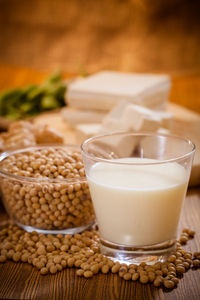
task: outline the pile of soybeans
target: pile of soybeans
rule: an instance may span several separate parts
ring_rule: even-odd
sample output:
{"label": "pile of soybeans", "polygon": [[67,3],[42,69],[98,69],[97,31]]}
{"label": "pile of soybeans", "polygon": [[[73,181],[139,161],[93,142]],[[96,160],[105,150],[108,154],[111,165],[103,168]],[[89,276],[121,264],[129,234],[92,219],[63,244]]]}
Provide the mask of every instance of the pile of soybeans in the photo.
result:
{"label": "pile of soybeans", "polygon": [[176,245],[176,250],[169,256],[167,261],[163,263],[158,262],[153,265],[148,265],[144,262],[139,265],[132,264],[130,265],[121,264],[118,262],[114,262],[100,253],[100,244],[98,232],[97,230],[86,231],[80,234],[70,235],[46,235],[35,232],[28,233],[15,225],[10,225],[0,230],[0,262],[3,263],[9,260],[31,264],[39,270],[42,275],[49,274],[54,274],[66,268],[77,268],[76,275],[88,278],[99,273],[107,274],[111,272],[116,274],[125,280],[138,281],[143,284],[151,283],[156,287],[163,287],[171,289],[175,287],[178,283],[181,275],[191,268],[195,269],[200,267],[200,252],[192,253],[183,249],[182,245],[186,244],[188,240],[194,237],[194,231],[188,229],[184,229]]}

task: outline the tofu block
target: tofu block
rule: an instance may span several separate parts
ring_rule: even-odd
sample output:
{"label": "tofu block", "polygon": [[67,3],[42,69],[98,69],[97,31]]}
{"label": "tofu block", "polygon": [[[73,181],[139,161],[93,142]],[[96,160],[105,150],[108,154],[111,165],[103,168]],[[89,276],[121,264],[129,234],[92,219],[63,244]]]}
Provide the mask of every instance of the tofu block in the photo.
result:
{"label": "tofu block", "polygon": [[92,124],[80,124],[75,127],[76,133],[76,139],[77,143],[81,143],[85,140],[99,134],[100,131],[102,126],[100,123],[96,123]]}
{"label": "tofu block", "polygon": [[[137,143],[137,139],[132,139],[132,137],[130,136],[116,136],[111,139],[109,137],[102,141],[96,142],[97,150],[101,151],[100,149],[104,149],[109,156],[108,158],[118,158],[122,156],[129,156],[132,152],[134,149],[135,144]],[[75,127],[76,131],[76,142],[79,143],[83,143],[86,139],[102,134],[102,125],[100,124],[80,124]],[[104,150],[102,153],[103,154]]]}
{"label": "tofu block", "polygon": [[73,128],[74,127],[78,124],[79,124],[100,123],[103,119],[106,116],[107,112],[93,110],[84,110],[69,108],[63,108],[61,112],[63,118],[69,125],[69,126]]}
{"label": "tofu block", "polygon": [[110,110],[122,101],[127,101],[134,104],[148,107],[152,109],[161,110],[165,110],[168,100],[168,96],[171,84],[169,76],[165,75],[142,74],[132,73],[124,73],[108,71],[104,71],[88,77],[84,79],[79,79],[69,84],[66,99],[67,104],[75,108],[92,110],[90,109],[101,110]]}
{"label": "tofu block", "polygon": [[156,132],[160,128],[170,129],[172,120],[172,114],[167,112],[161,111],[154,111],[150,109],[136,105],[127,103],[121,103],[106,116],[103,121],[102,128],[102,132],[121,131],[132,130],[135,132],[143,131],[147,131]]}
{"label": "tofu block", "polygon": [[171,127],[172,115],[171,113],[155,111],[139,106],[133,104],[125,103],[121,103],[107,115],[104,119],[102,123],[82,124],[78,124],[75,126],[77,142],[81,143],[85,140],[96,135],[104,134],[114,132],[125,131],[142,132],[157,132],[162,131],[169,132]]}

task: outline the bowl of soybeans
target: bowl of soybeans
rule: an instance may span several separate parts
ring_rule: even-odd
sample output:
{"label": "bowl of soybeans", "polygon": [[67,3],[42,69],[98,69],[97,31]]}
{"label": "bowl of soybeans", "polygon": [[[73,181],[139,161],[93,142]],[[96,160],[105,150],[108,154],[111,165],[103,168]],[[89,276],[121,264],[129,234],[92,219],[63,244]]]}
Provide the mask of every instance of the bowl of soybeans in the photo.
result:
{"label": "bowl of soybeans", "polygon": [[35,231],[43,233],[58,234],[58,233],[69,234],[74,234],[82,231],[90,227],[94,222],[95,217],[82,159],[80,148],[74,145],[45,145],[43,146],[37,146],[5,152],[0,155],[0,182],[1,196],[4,205],[9,216],[17,225],[30,232]]}

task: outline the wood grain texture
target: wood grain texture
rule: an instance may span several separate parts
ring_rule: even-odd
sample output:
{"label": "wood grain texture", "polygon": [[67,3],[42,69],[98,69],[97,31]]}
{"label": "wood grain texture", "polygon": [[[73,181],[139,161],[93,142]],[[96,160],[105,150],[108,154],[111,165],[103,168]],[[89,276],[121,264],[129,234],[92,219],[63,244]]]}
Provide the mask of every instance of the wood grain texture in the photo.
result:
{"label": "wood grain texture", "polygon": [[198,0],[189,1],[185,0],[152,1],[146,0],[89,0],[85,1],[79,0],[61,0],[57,1],[45,0],[0,0],[0,54],[1,62],[16,65],[21,65],[42,69],[54,69],[58,68],[77,72],[83,67],[89,73],[104,69],[115,69],[123,71],[148,72],[167,72],[171,74],[192,73],[199,74],[200,62],[199,52],[200,48],[199,35],[199,27],[200,23],[199,12],[200,5]]}
{"label": "wood grain texture", "polygon": [[[200,299],[200,269],[196,270],[189,270],[180,281],[177,288],[171,291],[164,289],[159,289],[155,288],[151,285],[143,285],[138,282],[128,282],[113,274],[105,275],[101,274],[97,275],[90,279],[81,278],[75,275],[75,268],[66,269],[55,275],[48,275],[44,276],[40,275],[38,271],[30,265],[20,263],[8,262],[0,265],[0,299],[43,299],[60,300],[64,299],[77,300],[108,300],[124,300],[128,299],[145,300],[196,300]],[[198,189],[189,189],[183,209],[179,229],[179,233],[184,227],[188,227],[196,231],[195,239],[191,240],[186,248],[191,251],[200,251],[200,188]],[[0,220],[8,218],[2,206],[0,209]]]}

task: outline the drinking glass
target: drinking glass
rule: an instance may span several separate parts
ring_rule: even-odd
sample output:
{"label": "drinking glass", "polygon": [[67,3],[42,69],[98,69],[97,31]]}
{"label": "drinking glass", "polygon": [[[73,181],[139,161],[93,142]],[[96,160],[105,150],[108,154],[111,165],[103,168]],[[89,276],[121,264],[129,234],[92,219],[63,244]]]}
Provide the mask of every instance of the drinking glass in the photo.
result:
{"label": "drinking glass", "polygon": [[179,136],[149,133],[140,133],[123,132],[99,136],[86,140],[81,146],[87,178],[96,216],[100,237],[100,245],[101,253],[118,261],[128,263],[139,263],[143,261],[150,264],[159,261],[165,261],[167,257],[175,247],[177,235],[177,229],[180,217],[182,205],[186,194],[195,149],[195,145],[189,140]]}

